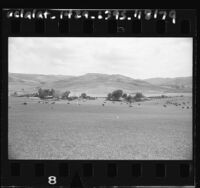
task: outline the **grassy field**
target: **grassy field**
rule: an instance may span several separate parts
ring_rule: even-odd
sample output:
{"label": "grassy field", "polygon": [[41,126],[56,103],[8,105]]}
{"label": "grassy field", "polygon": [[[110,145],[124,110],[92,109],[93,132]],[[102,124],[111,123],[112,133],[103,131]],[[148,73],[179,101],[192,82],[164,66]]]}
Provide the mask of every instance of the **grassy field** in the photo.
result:
{"label": "grassy field", "polygon": [[[108,159],[124,159],[134,160],[159,159],[188,160],[192,159],[192,97],[177,97],[162,99],[157,99],[133,104],[132,107],[125,103],[117,102],[113,103],[109,101],[102,105],[104,99],[99,99],[92,101],[74,101],[67,105],[67,101],[56,101],[55,104],[47,103],[49,104],[38,103],[39,99],[34,99],[19,97],[9,97],[9,134],[9,159]],[[177,103],[182,104],[177,106],[172,103]],[[170,102],[164,107],[167,101]],[[27,101],[27,105],[22,104]]]}

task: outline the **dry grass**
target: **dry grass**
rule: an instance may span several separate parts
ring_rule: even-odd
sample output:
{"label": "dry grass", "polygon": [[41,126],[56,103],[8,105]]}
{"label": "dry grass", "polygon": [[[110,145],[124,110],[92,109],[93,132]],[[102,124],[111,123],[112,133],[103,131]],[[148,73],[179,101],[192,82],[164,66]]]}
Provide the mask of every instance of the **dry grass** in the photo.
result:
{"label": "dry grass", "polygon": [[[11,97],[9,100],[9,127],[9,159],[131,159],[136,159],[140,160],[151,159],[183,159],[188,160],[192,159],[192,109],[182,109],[181,106],[167,105],[167,107],[163,107],[167,99],[162,99],[143,102],[139,105],[136,103],[130,108],[128,104],[117,102],[107,102],[102,107],[103,99],[99,99],[94,101],[79,102],[71,101],[69,105],[67,102],[56,101],[55,104],[46,104],[38,103],[38,100],[33,100],[25,98],[17,98]],[[176,98],[170,99],[178,102],[189,101],[191,106],[191,97],[185,97],[183,98]],[[25,101],[28,105],[22,105]]]}

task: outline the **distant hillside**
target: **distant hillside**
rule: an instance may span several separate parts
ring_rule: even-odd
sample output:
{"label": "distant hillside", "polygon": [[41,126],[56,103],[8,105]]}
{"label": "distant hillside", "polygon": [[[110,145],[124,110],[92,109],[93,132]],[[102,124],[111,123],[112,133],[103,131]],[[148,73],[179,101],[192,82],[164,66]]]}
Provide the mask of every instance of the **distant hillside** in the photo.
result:
{"label": "distant hillside", "polygon": [[9,73],[8,79],[9,83],[9,92],[12,93],[16,91],[22,91],[22,90],[26,93],[32,92],[36,92],[40,87],[43,88],[47,86],[47,85],[56,81],[65,79],[66,81],[69,77],[70,78],[73,76],[53,75],[30,74],[12,73]]}
{"label": "distant hillside", "polygon": [[159,78],[155,78],[143,80],[135,79],[125,76],[117,74],[113,75],[94,73],[89,73],[84,75],[78,76],[53,75],[45,75],[29,74],[9,73],[9,93],[12,93],[16,91],[20,91],[26,93],[32,92],[36,92],[39,87],[44,88],[53,88],[56,90],[61,91],[70,90],[72,94],[78,95],[83,92],[85,92],[89,95],[104,96],[116,89],[122,89],[124,92],[131,93],[141,92],[146,93],[179,92],[186,92],[191,91],[192,85],[189,80],[189,78],[177,78],[171,79]]}
{"label": "distant hillside", "polygon": [[192,77],[178,77],[174,78],[155,78],[145,79],[145,81],[151,84],[163,87],[163,88],[172,89],[182,90],[183,92],[192,91]]}
{"label": "distant hillside", "polygon": [[42,84],[48,83],[54,81],[63,79],[67,79],[72,77],[74,76],[62,75],[47,75],[33,74],[29,74],[13,73],[9,73],[9,81],[13,82],[17,81],[16,82],[20,81],[18,82],[36,82]]}

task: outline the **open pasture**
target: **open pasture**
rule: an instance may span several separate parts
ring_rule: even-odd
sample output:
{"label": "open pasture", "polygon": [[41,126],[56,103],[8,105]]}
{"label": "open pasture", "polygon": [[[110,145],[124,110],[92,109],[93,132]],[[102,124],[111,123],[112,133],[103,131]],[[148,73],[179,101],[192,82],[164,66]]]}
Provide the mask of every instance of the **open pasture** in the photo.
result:
{"label": "open pasture", "polygon": [[105,103],[103,98],[95,100],[57,101],[51,101],[45,102],[36,98],[16,97],[9,97],[8,119],[9,123],[8,141],[9,147],[9,159],[97,159],[150,160],[159,159],[188,160],[192,159],[192,97],[176,97],[160,99],[155,99],[148,101],[134,103],[130,105],[123,102],[116,102],[106,101]]}

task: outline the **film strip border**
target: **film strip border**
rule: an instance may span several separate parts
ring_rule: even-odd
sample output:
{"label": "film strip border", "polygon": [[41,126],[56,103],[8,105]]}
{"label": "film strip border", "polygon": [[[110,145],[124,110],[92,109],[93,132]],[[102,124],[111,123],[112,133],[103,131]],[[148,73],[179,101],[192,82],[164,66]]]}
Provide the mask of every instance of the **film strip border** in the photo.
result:
{"label": "film strip border", "polygon": [[[68,185],[72,187],[82,187],[79,185],[83,184],[87,186],[105,185],[109,186],[118,185],[128,186],[139,185],[175,185],[179,186],[190,185],[194,185],[194,161],[108,161],[35,161],[17,161],[7,160],[7,153],[6,151],[3,156],[4,161],[2,165],[2,185],[13,185],[18,186],[29,185],[40,186],[53,185],[55,186]],[[65,37],[70,36],[87,36],[92,37],[96,36],[131,37],[142,37],[146,36],[159,37],[196,37],[196,24],[195,11],[190,10],[186,11],[180,10],[176,10],[176,20],[175,25],[169,18],[164,20],[161,18],[146,20],[141,17],[141,19],[135,18],[131,20],[118,20],[111,18],[107,20],[95,19],[88,19],[84,18],[78,19],[74,18],[68,19],[32,19],[32,20],[20,18],[7,18],[7,11],[3,12],[2,34],[3,37],[4,47],[7,47],[7,37],[12,36],[16,37],[20,36],[47,37],[61,36]],[[4,149],[6,150],[7,145],[4,145]],[[4,125],[3,130],[7,130]],[[6,61],[8,57],[4,57]]]}
{"label": "film strip border", "polygon": [[59,186],[63,185],[73,187],[90,187],[102,185],[111,186],[117,186],[150,185],[170,185],[175,185],[179,186],[194,185],[193,171],[193,167],[191,161],[30,161],[10,161],[3,174],[3,185],[16,185],[14,186],[32,185],[36,186],[38,185],[43,186],[54,185]]}
{"label": "film strip border", "polygon": [[[4,11],[4,20],[6,20],[4,27],[7,34],[14,36],[74,36],[118,36],[122,37],[125,36],[168,36],[196,36],[196,27],[195,10],[138,10],[126,10],[116,13],[116,10],[102,10],[100,15],[98,10],[87,10],[87,18],[84,10],[73,10],[70,15],[68,10],[66,15],[64,11],[49,10],[21,9],[8,10],[10,9]],[[29,17],[25,16],[28,12]],[[118,17],[115,17],[117,13]]]}

